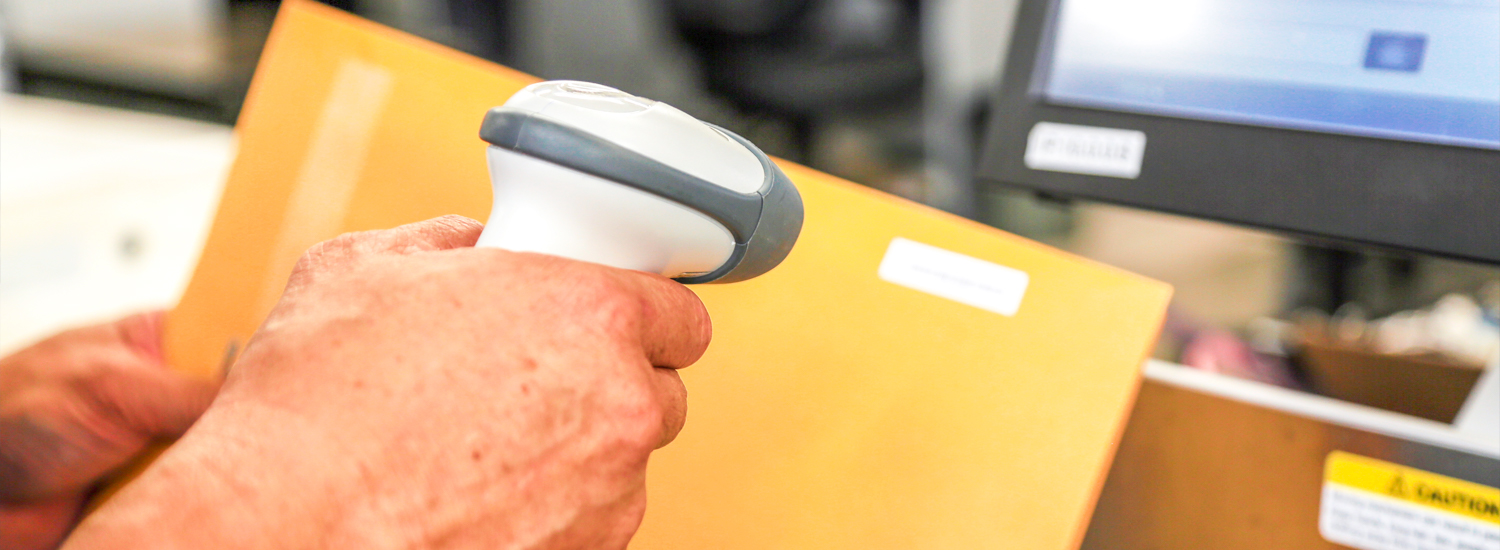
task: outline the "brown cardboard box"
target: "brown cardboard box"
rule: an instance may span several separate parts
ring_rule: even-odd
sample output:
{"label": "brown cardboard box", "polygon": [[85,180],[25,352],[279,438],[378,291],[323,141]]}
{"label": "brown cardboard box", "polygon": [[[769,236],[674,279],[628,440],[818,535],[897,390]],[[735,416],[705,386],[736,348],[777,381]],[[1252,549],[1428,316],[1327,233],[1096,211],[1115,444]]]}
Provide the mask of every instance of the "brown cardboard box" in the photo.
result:
{"label": "brown cardboard box", "polygon": [[1321,394],[1347,401],[1451,424],[1482,372],[1482,366],[1464,364],[1437,353],[1401,355],[1382,354],[1356,344],[1346,343],[1320,336],[1303,337],[1300,356],[1314,390]]}

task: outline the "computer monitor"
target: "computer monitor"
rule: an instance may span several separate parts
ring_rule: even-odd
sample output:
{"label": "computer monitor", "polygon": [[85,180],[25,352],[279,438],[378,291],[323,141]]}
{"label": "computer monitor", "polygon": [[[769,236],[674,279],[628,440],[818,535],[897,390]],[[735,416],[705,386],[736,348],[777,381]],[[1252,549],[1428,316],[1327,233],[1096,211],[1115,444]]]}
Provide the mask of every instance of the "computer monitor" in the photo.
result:
{"label": "computer monitor", "polygon": [[1056,196],[1092,199],[1340,241],[1362,243],[1500,264],[1500,0],[1021,0],[1000,90],[996,96],[978,176],[981,181],[1019,186]]}

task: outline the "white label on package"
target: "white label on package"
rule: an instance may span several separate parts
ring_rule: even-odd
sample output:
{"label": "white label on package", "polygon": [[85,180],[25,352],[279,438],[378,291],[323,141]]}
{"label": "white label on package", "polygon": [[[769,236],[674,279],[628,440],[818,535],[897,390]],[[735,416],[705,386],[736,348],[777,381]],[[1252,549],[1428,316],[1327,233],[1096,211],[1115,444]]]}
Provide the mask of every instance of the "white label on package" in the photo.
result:
{"label": "white label on package", "polygon": [[1013,316],[1017,312],[1029,283],[1029,276],[1025,272],[897,236],[890,244],[878,269],[878,275],[882,280],[1006,316]]}
{"label": "white label on package", "polygon": [[1450,478],[1417,469],[1336,451],[1328,457],[1320,507],[1319,530],[1325,540],[1361,550],[1500,550],[1500,492],[1493,488]]}
{"label": "white label on package", "polygon": [[1133,179],[1139,176],[1146,143],[1146,135],[1140,131],[1084,126],[1046,122],[1037,122],[1029,134],[1024,159],[1025,165],[1030,169],[1095,175]]}

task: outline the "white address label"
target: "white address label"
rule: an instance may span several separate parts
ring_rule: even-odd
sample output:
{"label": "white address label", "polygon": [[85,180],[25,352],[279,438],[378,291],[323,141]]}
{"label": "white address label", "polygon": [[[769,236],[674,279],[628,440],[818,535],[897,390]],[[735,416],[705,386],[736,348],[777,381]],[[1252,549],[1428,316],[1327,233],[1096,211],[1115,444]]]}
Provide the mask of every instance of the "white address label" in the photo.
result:
{"label": "white address label", "polygon": [[1029,283],[1029,275],[1025,272],[897,236],[890,244],[878,269],[878,276],[885,281],[1007,316],[1015,316]]}
{"label": "white address label", "polygon": [[1037,122],[1029,133],[1024,159],[1025,165],[1031,169],[1085,174],[1134,179],[1139,176],[1147,137],[1142,131],[1105,128],[1046,122]]}

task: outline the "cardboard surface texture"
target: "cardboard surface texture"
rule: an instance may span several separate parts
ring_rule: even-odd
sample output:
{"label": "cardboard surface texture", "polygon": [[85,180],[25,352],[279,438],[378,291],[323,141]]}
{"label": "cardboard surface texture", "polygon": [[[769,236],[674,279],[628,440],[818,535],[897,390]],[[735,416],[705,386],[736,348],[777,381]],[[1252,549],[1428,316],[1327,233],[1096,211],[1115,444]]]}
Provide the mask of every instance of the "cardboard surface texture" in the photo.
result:
{"label": "cardboard surface texture", "polygon": [[[703,360],[683,373],[691,398],[688,425],[676,442],[652,456],[649,509],[633,548],[1073,548],[1078,545],[1139,382],[1139,366],[1155,340],[1171,290],[1167,286],[785,162],[806,202],[806,224],[797,246],[781,267],[748,283],[694,286],[715,320],[715,340]],[[245,343],[277,299],[295,260],[306,247],[342,232],[390,227],[453,212],[485,220],[491,195],[478,128],[482,115],[535,79],[309,2],[287,1],[282,8],[238,127],[239,152],[198,270],[169,323],[167,349],[173,366],[207,375],[221,368],[227,345]],[[1009,316],[882,280],[876,273],[897,236],[1025,273],[1019,307]],[[906,273],[966,293],[965,260],[946,266],[909,265]]]}

